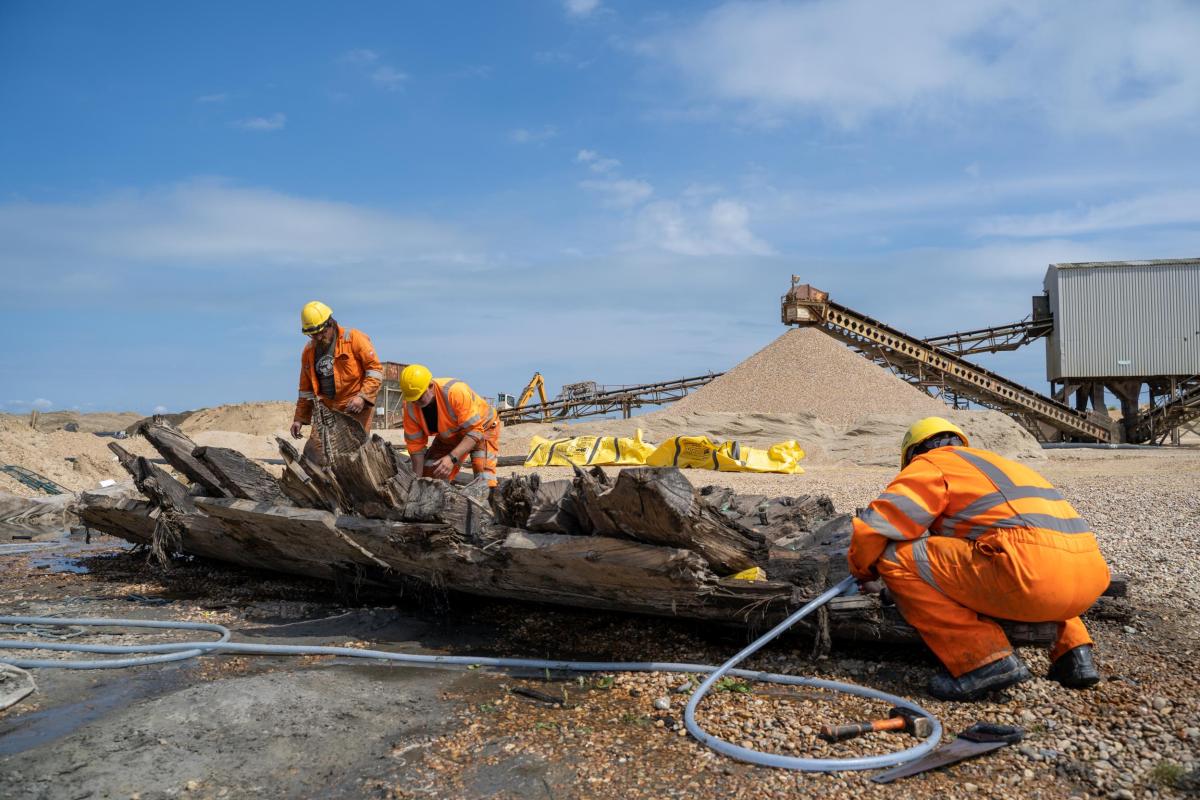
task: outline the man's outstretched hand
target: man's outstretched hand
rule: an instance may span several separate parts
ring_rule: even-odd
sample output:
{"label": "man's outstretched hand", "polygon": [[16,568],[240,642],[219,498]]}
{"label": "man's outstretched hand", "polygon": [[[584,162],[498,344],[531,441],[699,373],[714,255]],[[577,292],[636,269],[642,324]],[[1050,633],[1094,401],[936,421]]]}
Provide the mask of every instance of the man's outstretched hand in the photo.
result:
{"label": "man's outstretched hand", "polygon": [[360,395],[356,395],[347,402],[344,411],[349,414],[356,414],[362,411],[365,405],[365,399]]}
{"label": "man's outstretched hand", "polygon": [[303,424],[298,421],[294,421],[291,426],[290,431],[292,437],[296,439],[302,438],[302,430]]}

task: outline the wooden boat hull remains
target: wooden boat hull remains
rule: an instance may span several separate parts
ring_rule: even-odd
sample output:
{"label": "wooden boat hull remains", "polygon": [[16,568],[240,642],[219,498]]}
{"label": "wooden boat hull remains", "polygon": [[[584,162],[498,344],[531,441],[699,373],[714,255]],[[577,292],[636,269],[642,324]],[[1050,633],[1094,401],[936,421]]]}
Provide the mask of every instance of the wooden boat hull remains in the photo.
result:
{"label": "wooden boat hull remains", "polygon": [[[430,587],[484,596],[729,623],[756,628],[774,623],[845,576],[851,521],[822,496],[768,498],[715,487],[696,490],[678,468],[625,468],[613,480],[600,469],[580,470],[569,480],[542,480],[536,475],[510,477],[492,491],[480,481],[464,486],[414,476],[405,457],[377,435],[368,437],[354,420],[319,406],[315,420],[329,463],[320,466],[301,456],[288,441],[276,439],[285,465],[279,479],[235,450],[197,446],[178,430],[156,419],[139,430],[190,487],[147,459],[130,455],[116,441],[110,445],[143,494],[143,500],[84,493],[77,506],[82,522],[89,527],[150,548],[162,560],[178,553],[347,584],[403,589],[415,581]],[[828,642],[828,637],[914,643],[920,640],[893,607],[882,606],[877,597],[839,597],[808,627]],[[1047,644],[1054,639],[1054,624],[1004,623],[1014,644]],[[765,570],[768,580],[747,580],[730,577],[753,566]],[[1102,598],[1109,614],[1122,614],[1124,599]],[[1124,580],[1117,579],[1108,594],[1124,595]]]}

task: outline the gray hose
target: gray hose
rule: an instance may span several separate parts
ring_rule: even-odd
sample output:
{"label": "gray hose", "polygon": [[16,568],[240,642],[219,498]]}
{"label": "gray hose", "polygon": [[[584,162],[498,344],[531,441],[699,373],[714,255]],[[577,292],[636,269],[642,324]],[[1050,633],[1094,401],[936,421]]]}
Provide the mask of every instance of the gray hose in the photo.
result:
{"label": "gray hose", "polygon": [[[698,741],[723,754],[758,765],[819,772],[884,768],[917,759],[936,747],[943,729],[937,719],[915,704],[887,693],[846,683],[733,668],[737,664],[808,614],[854,585],[853,578],[847,578],[796,612],[720,667],[685,663],[657,662],[586,662],[509,658],[407,654],[345,647],[251,644],[230,642],[230,631],[223,626],[207,623],[112,619],[95,619],[0,616],[0,624],[119,626],[209,631],[220,634],[216,641],[168,643],[149,645],[93,645],[0,639],[0,649],[44,650],[112,654],[152,653],[156,655],[104,660],[0,659],[0,663],[26,668],[104,669],[128,667],[190,658],[208,652],[272,655],[323,655],[378,659],[414,665],[513,668],[582,672],[672,672],[710,675],[689,699],[684,716],[686,728]],[[845,759],[806,759],[763,753],[734,745],[705,733],[695,722],[694,712],[704,694],[724,674],[769,683],[826,689],[881,700],[913,711],[931,720],[933,731],[923,742],[905,750],[882,755]]]}

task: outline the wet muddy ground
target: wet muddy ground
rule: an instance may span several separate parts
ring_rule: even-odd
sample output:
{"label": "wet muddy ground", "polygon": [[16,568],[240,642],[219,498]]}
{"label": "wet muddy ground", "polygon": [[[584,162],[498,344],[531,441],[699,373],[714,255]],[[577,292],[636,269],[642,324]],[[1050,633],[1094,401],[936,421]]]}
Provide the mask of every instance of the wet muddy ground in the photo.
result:
{"label": "wet muddy ground", "polygon": [[[117,670],[34,670],[39,691],[0,715],[0,798],[415,797],[894,797],[861,775],[813,776],[761,769],[716,757],[681,731],[681,711],[692,683],[683,675],[566,675],[413,668],[344,658],[227,656]],[[0,608],[5,614],[190,620],[226,624],[238,641],[367,647],[405,652],[717,663],[745,644],[748,633],[684,622],[468,598],[415,589],[404,597],[341,597],[323,583],[184,559],[165,571],[116,540],[98,536],[87,544],[78,536],[64,549],[0,557]],[[1195,642],[1181,643],[1153,612],[1138,612],[1136,637],[1115,622],[1090,622],[1105,658],[1106,683],[1090,694],[1070,693],[1040,678],[1015,690],[1007,701],[960,706],[930,702],[919,690],[934,668],[923,648],[836,647],[830,658],[810,660],[811,642],[795,637],[768,649],[751,667],[862,683],[917,699],[957,731],[978,719],[1027,725],[1030,745],[905,783],[903,797],[1065,797],[1186,796],[1200,741],[1189,732],[1197,716],[1198,681],[1188,669]],[[888,712],[878,705],[815,693],[733,682],[703,707],[700,722],[724,737],[789,754],[841,755],[901,749],[912,742],[882,734],[839,747],[824,746],[812,735],[822,721],[844,722]],[[1148,726],[1147,775],[1122,766],[1104,719],[1125,714]],[[172,640],[182,634],[111,629],[77,636],[70,641]],[[3,635],[27,638],[62,632],[8,629]],[[1025,652],[1034,673],[1045,672],[1044,654]]]}

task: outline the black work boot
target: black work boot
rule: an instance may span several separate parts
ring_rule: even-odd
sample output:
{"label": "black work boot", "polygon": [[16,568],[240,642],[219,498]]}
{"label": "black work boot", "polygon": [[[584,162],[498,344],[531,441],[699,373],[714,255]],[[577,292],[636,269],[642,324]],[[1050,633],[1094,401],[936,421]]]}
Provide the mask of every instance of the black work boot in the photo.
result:
{"label": "black work boot", "polygon": [[1030,679],[1032,676],[1025,664],[1013,654],[968,672],[956,678],[945,672],[935,675],[928,684],[928,692],[937,699],[956,701],[971,701],[979,699],[990,693],[1009,687]]}
{"label": "black work boot", "polygon": [[1090,687],[1099,682],[1100,678],[1093,656],[1093,650],[1091,645],[1082,645],[1068,651],[1053,662],[1048,672],[1047,677],[1058,682],[1065,687],[1078,689]]}

